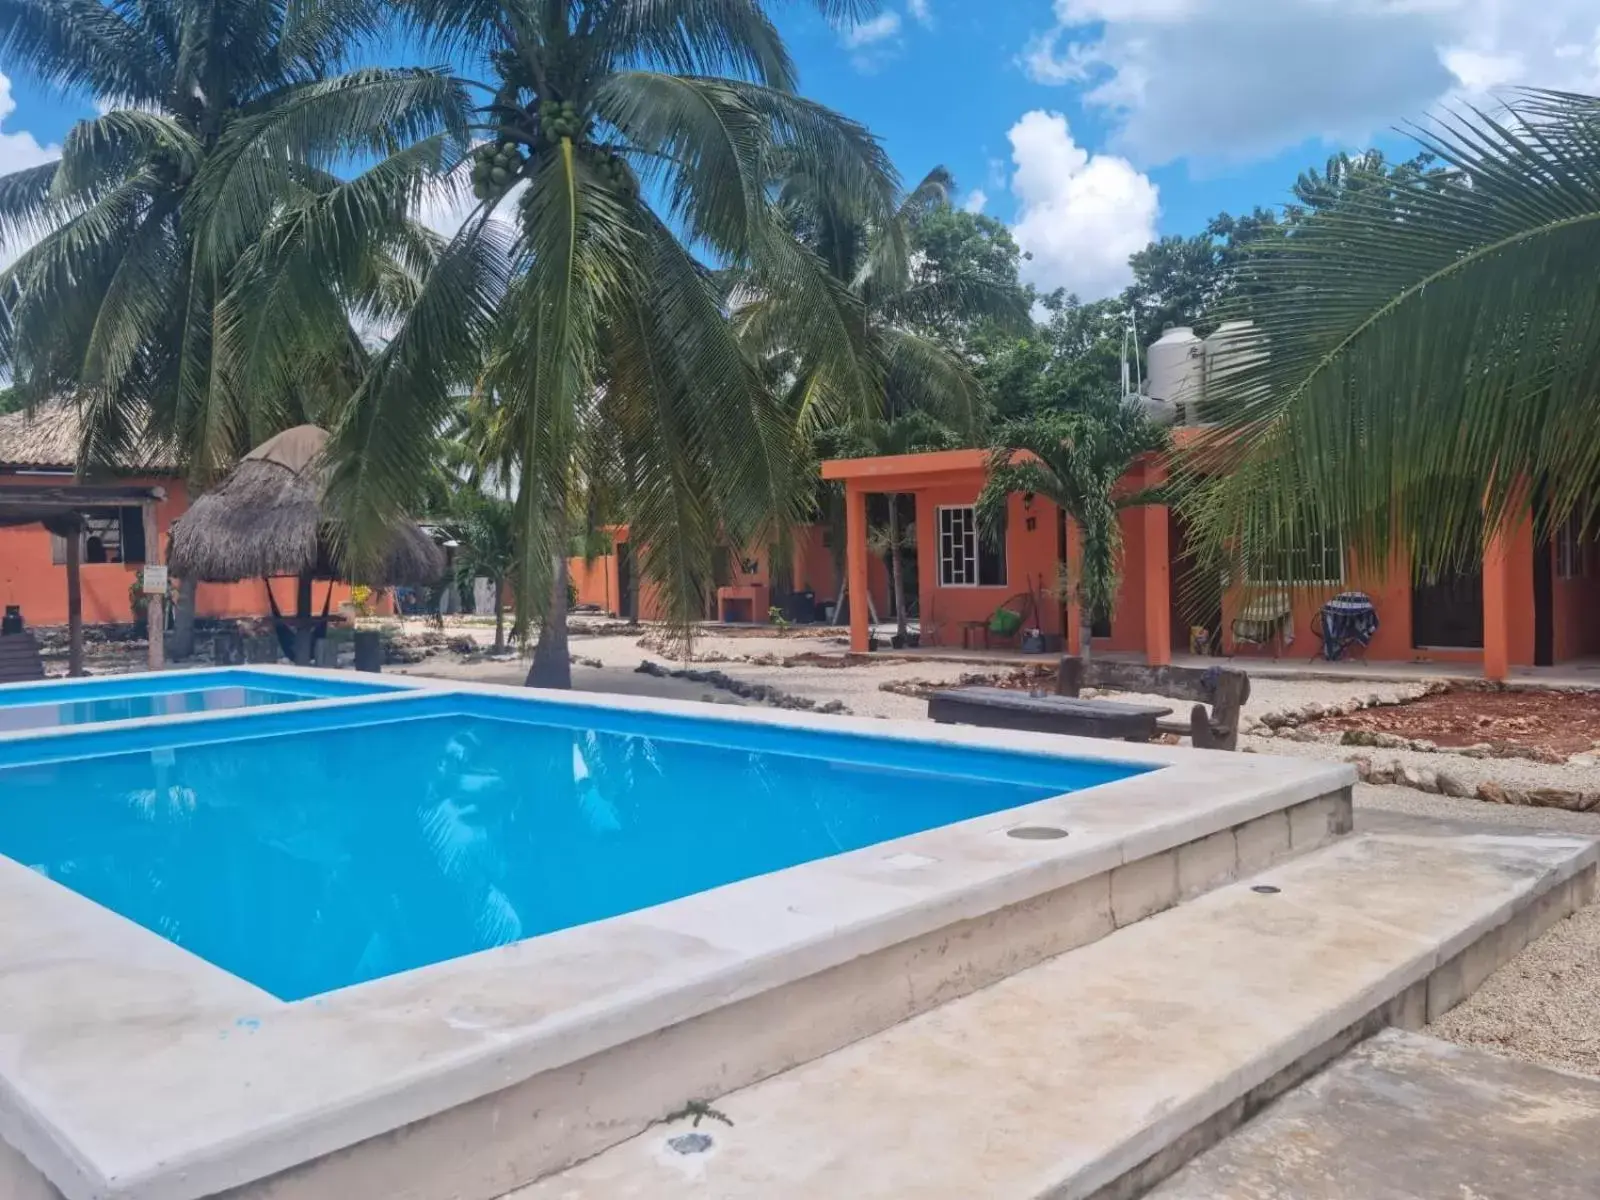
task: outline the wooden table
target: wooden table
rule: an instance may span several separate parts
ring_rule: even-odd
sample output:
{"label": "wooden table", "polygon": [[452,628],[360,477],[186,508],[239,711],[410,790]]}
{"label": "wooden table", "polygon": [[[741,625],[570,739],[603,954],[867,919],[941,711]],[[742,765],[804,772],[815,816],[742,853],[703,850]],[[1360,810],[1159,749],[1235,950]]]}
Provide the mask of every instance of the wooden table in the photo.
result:
{"label": "wooden table", "polygon": [[1173,712],[1171,708],[1043,695],[990,687],[975,687],[940,691],[929,698],[929,716],[934,722],[1147,742],[1157,735],[1157,721]]}

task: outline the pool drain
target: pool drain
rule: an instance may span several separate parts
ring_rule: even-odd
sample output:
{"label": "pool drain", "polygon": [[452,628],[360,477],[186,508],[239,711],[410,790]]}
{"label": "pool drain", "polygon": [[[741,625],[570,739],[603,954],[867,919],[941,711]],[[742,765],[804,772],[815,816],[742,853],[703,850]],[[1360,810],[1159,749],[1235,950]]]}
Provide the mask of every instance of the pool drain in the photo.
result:
{"label": "pool drain", "polygon": [[1068,837],[1068,831],[1056,827],[1036,826],[1024,826],[1011,829],[1007,831],[1007,836],[1021,840],[1057,840]]}
{"label": "pool drain", "polygon": [[678,1154],[685,1155],[691,1155],[703,1153],[711,1148],[713,1140],[708,1134],[697,1132],[691,1132],[667,1139],[667,1146]]}
{"label": "pool drain", "polygon": [[1263,895],[1271,895],[1280,894],[1281,890],[1278,886],[1264,885],[1256,885],[1251,888],[1252,892]]}

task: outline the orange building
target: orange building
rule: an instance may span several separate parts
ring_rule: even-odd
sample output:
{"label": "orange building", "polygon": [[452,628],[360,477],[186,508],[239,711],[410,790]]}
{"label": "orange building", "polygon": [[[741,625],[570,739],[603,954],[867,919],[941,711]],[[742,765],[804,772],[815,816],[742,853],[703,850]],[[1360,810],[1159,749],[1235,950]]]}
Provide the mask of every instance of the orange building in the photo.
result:
{"label": "orange building", "polygon": [[[828,530],[813,524],[798,531],[786,573],[778,568],[779,551],[774,547],[761,547],[740,553],[720,552],[714,568],[715,596],[707,601],[706,619],[748,623],[767,623],[771,607],[784,608],[791,593],[810,593],[818,606],[837,602],[838,587]],[[617,615],[625,613],[638,559],[627,525],[608,527],[611,549],[591,559],[574,558],[569,561],[569,571],[578,602]],[[876,555],[867,568],[874,610],[881,616],[890,613],[888,569]],[[638,581],[638,620],[664,620],[665,609],[654,586],[642,578]]]}
{"label": "orange building", "polygon": [[[1547,666],[1600,654],[1600,542],[1571,522],[1543,544],[1535,544],[1531,519],[1489,535],[1481,570],[1455,579],[1414,582],[1408,563],[1365,572],[1352,556],[1335,545],[1307,552],[1310,577],[1262,603],[1263,593],[1224,595],[1223,611],[1202,623],[1220,631],[1225,654],[1311,658],[1318,646],[1311,624],[1324,601],[1345,590],[1368,593],[1381,623],[1365,653],[1367,661],[1471,663],[1493,679],[1505,679],[1513,666]],[[1075,555],[1075,531],[1056,507],[1038,496],[1011,496],[1003,550],[987,548],[977,532],[973,507],[986,479],[987,451],[957,451],[825,462],[821,474],[846,486],[849,572],[865,575],[874,560],[867,550],[867,499],[874,492],[915,495],[922,644],[963,647],[1001,605],[1035,605],[1042,633],[1077,653],[1080,624],[1058,594],[1061,565]],[[1095,623],[1093,646],[1097,650],[1137,652],[1156,665],[1171,662],[1174,647],[1187,648],[1190,623],[1173,586],[1189,564],[1181,522],[1164,507],[1127,509],[1121,516],[1124,544],[1121,589],[1114,610]],[[1159,461],[1137,463],[1124,482],[1129,489],[1153,486],[1163,478]],[[855,650],[868,649],[867,614],[852,613],[851,640]],[[1260,636],[1263,624],[1277,636]]]}
{"label": "orange building", "polygon": [[[82,617],[89,624],[130,623],[133,619],[133,588],[145,559],[145,535],[139,508],[110,508],[87,512],[81,571]],[[35,627],[67,624],[66,545],[39,525],[0,527],[0,607],[19,606],[26,623]],[[68,404],[53,404],[39,408],[31,417],[22,412],[0,416],[0,487],[74,480],[79,427],[75,408]],[[165,540],[172,523],[188,509],[188,490],[170,455],[157,452],[141,455],[115,476],[117,482],[159,488],[166,494],[156,511],[159,536]],[[250,618],[271,615],[264,582],[248,579],[234,584],[200,584],[196,598],[196,616],[204,618]],[[271,583],[282,610],[294,610],[296,580],[286,578]],[[349,599],[349,588],[336,583],[331,603],[334,610]],[[316,587],[316,603],[322,604],[324,584]]]}

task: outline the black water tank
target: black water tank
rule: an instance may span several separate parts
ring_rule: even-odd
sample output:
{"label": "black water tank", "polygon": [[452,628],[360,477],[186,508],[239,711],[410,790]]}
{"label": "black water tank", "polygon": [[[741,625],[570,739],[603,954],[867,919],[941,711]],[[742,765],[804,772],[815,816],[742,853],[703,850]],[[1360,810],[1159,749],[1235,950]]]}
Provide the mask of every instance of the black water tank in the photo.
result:
{"label": "black water tank", "polygon": [[16,605],[6,605],[4,611],[3,619],[0,619],[0,635],[21,634],[24,630],[24,623],[20,606]]}
{"label": "black water tank", "polygon": [[354,635],[355,667],[359,671],[376,673],[381,671],[384,654],[380,634],[377,630],[357,630]]}

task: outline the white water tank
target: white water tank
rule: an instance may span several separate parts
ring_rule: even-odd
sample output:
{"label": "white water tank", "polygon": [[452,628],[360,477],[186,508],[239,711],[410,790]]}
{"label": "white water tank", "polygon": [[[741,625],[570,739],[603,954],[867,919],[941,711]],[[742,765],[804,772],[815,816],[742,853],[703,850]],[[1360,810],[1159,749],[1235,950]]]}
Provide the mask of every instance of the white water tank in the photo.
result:
{"label": "white water tank", "polygon": [[1158,341],[1149,347],[1147,353],[1148,380],[1147,391],[1152,401],[1171,406],[1180,414],[1201,399],[1204,374],[1204,344],[1191,327],[1178,326],[1167,329]]}
{"label": "white water tank", "polygon": [[1267,357],[1266,337],[1255,329],[1253,322],[1246,320],[1223,322],[1204,342],[1206,386],[1215,392],[1227,394],[1233,399],[1238,387],[1238,376],[1259,367]]}

